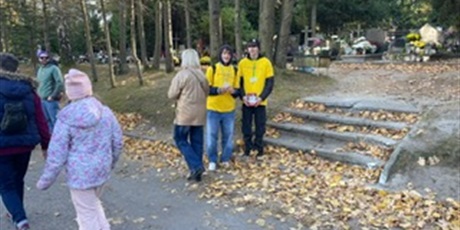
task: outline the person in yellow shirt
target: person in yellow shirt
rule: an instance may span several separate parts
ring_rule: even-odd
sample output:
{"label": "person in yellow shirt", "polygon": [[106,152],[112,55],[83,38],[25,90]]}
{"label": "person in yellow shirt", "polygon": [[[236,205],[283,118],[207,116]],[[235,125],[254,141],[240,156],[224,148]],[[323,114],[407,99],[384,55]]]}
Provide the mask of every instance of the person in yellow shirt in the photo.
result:
{"label": "person in yellow shirt", "polygon": [[[247,44],[248,55],[239,62],[238,67],[238,77],[240,77],[240,96],[243,100],[242,113],[242,129],[245,147],[244,153],[245,157],[250,155],[251,150],[257,150],[257,158],[264,155],[263,137],[266,129],[266,113],[267,99],[273,90],[274,84],[274,70],[271,61],[267,58],[260,54],[260,42],[256,39],[252,39]],[[255,123],[255,136],[253,133],[253,123]]]}
{"label": "person in yellow shirt", "polygon": [[237,72],[235,67],[231,64],[233,56],[233,50],[231,46],[225,45],[220,48],[219,57],[219,62],[207,69],[206,77],[209,83],[210,91],[207,101],[207,114],[206,131],[207,151],[209,162],[208,171],[215,171],[218,163],[218,139],[219,129],[221,132],[222,143],[221,150],[222,148],[221,162],[221,166],[228,167],[233,151],[233,137],[234,131],[236,98],[239,94],[239,78],[237,78]]}

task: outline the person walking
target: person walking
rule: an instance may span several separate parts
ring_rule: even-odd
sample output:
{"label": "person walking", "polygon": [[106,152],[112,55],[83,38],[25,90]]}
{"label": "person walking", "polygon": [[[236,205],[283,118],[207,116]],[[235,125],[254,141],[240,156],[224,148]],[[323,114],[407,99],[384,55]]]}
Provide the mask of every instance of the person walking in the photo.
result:
{"label": "person walking", "polygon": [[[264,153],[263,137],[266,129],[266,113],[267,99],[273,90],[274,84],[274,70],[271,61],[260,53],[260,42],[256,39],[252,39],[247,44],[248,55],[239,62],[238,67],[238,76],[241,77],[240,95],[243,101],[242,110],[242,129],[245,147],[244,152],[244,156],[249,156],[252,150],[257,150],[257,157],[262,157]],[[253,133],[253,123],[255,123],[255,136]]]}
{"label": "person walking", "polygon": [[0,194],[3,202],[8,212],[7,216],[12,220],[18,230],[25,230],[30,228],[24,206],[24,180],[28,167],[32,151],[39,142],[45,156],[49,144],[50,136],[45,116],[42,110],[40,99],[35,91],[37,84],[32,78],[17,73],[19,61],[14,55],[7,53],[0,53],[0,163]]}
{"label": "person walking", "polygon": [[240,84],[236,69],[232,64],[233,54],[233,50],[231,46],[225,45],[220,48],[219,55],[219,62],[207,69],[206,77],[209,83],[210,91],[207,101],[206,137],[207,151],[209,162],[208,171],[216,171],[218,160],[218,142],[219,130],[221,131],[222,147],[221,145],[222,153],[220,161],[222,166],[226,168],[230,166],[230,162],[233,152],[233,141],[235,118],[235,109],[236,103],[235,98],[238,97]]}
{"label": "person walking", "polygon": [[56,116],[59,110],[59,102],[62,96],[63,88],[63,81],[61,72],[55,61],[51,59],[47,51],[43,51],[38,54],[39,61],[41,65],[37,72],[37,79],[39,83],[38,93],[42,101],[43,110],[44,110],[50,130],[52,131],[55,123],[56,123]]}
{"label": "person walking", "polygon": [[177,146],[184,158],[190,171],[190,176],[186,179],[200,182],[204,171],[203,162],[203,153],[204,137],[203,128],[206,118],[206,99],[209,93],[209,84],[201,68],[198,53],[193,49],[187,49],[182,52],[181,69],[173,78],[168,91],[168,98],[176,100],[176,113],[174,123],[174,140]]}
{"label": "person walking", "polygon": [[85,73],[71,68],[65,76],[65,91],[70,103],[59,112],[52,136],[44,169],[42,174],[36,185],[38,189],[43,190],[48,188],[54,183],[62,168],[66,168],[67,185],[70,189],[71,199],[77,215],[77,222],[80,230],[109,230],[110,226],[101,203],[100,198],[103,185],[108,181],[111,172],[119,158],[122,151],[122,130],[112,111],[93,96],[91,81]]}

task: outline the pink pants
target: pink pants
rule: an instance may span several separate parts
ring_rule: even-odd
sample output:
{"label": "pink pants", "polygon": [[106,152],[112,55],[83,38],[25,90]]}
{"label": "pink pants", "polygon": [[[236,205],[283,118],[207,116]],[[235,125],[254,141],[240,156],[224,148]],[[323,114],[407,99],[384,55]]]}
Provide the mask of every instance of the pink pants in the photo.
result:
{"label": "pink pants", "polygon": [[76,211],[79,230],[110,230],[110,226],[104,212],[101,202],[99,198],[101,194],[102,190],[102,185],[101,187],[85,190],[70,190],[71,198],[74,205]]}

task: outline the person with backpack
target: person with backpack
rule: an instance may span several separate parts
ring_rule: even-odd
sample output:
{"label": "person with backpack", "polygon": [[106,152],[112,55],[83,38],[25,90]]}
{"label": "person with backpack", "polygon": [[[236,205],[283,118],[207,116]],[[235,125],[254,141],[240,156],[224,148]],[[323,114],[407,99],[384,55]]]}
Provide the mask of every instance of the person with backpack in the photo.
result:
{"label": "person with backpack", "polygon": [[233,152],[233,139],[235,119],[235,112],[236,102],[235,98],[239,96],[239,86],[240,82],[238,77],[236,68],[232,65],[233,53],[232,46],[225,45],[220,48],[219,55],[219,62],[208,68],[206,75],[209,83],[210,91],[207,101],[206,139],[207,145],[207,151],[209,162],[208,171],[215,171],[218,163],[218,142],[219,130],[221,131],[222,147],[221,145],[222,153],[220,161],[220,165],[226,168],[230,166],[230,162]]}
{"label": "person with backpack", "polygon": [[[247,44],[248,55],[239,62],[238,67],[238,76],[241,77],[241,92],[240,96],[243,100],[242,113],[242,129],[245,147],[244,156],[249,157],[252,150],[256,150],[258,159],[264,155],[263,137],[266,129],[266,113],[267,99],[273,90],[274,84],[274,69],[270,60],[266,57],[260,54],[260,42],[256,39],[251,39]],[[255,136],[253,132],[253,123],[255,123]]]}
{"label": "person with backpack", "polygon": [[87,74],[75,69],[70,69],[65,78],[65,91],[70,102],[59,112],[52,137],[44,170],[36,186],[41,190],[49,188],[56,180],[61,170],[65,167],[68,186],[70,190],[71,197],[77,216],[77,222],[80,230],[109,230],[110,226],[103,209],[100,198],[102,188],[109,178],[111,172],[119,158],[122,151],[122,130],[115,116],[111,110],[97,99],[93,95],[91,82]]}
{"label": "person with backpack", "polygon": [[204,170],[203,163],[204,127],[206,119],[206,99],[209,93],[209,85],[205,76],[201,68],[199,57],[197,51],[193,49],[185,49],[181,55],[181,69],[174,77],[171,82],[168,92],[168,98],[175,100],[176,104],[176,112],[174,122],[174,140],[181,153],[184,157],[190,172],[190,174],[187,179],[190,180],[201,181]]}
{"label": "person with backpack", "polygon": [[7,53],[0,53],[0,194],[3,202],[8,212],[7,216],[12,220],[18,230],[25,230],[30,228],[24,206],[24,180],[28,167],[32,151],[40,142],[44,157],[48,148],[50,135],[46,119],[42,108],[40,99],[35,90],[37,83],[31,78],[17,73],[19,63],[17,58],[11,54]]}
{"label": "person with backpack", "polygon": [[50,130],[52,131],[55,123],[57,114],[59,110],[59,102],[62,96],[64,86],[61,72],[55,61],[51,59],[47,51],[43,51],[38,54],[39,61],[41,64],[37,72],[37,79],[39,83],[38,93],[42,101],[43,110],[44,110]]}

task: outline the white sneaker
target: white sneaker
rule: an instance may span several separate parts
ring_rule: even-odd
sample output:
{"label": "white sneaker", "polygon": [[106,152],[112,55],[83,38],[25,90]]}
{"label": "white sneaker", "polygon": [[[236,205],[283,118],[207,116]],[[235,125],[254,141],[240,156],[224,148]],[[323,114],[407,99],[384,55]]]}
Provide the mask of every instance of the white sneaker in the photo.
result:
{"label": "white sneaker", "polygon": [[209,165],[208,170],[211,171],[216,171],[216,168],[217,166],[215,162],[210,162]]}
{"label": "white sneaker", "polygon": [[230,162],[229,162],[225,161],[227,162],[222,162],[221,165],[221,167],[226,169],[230,168]]}

